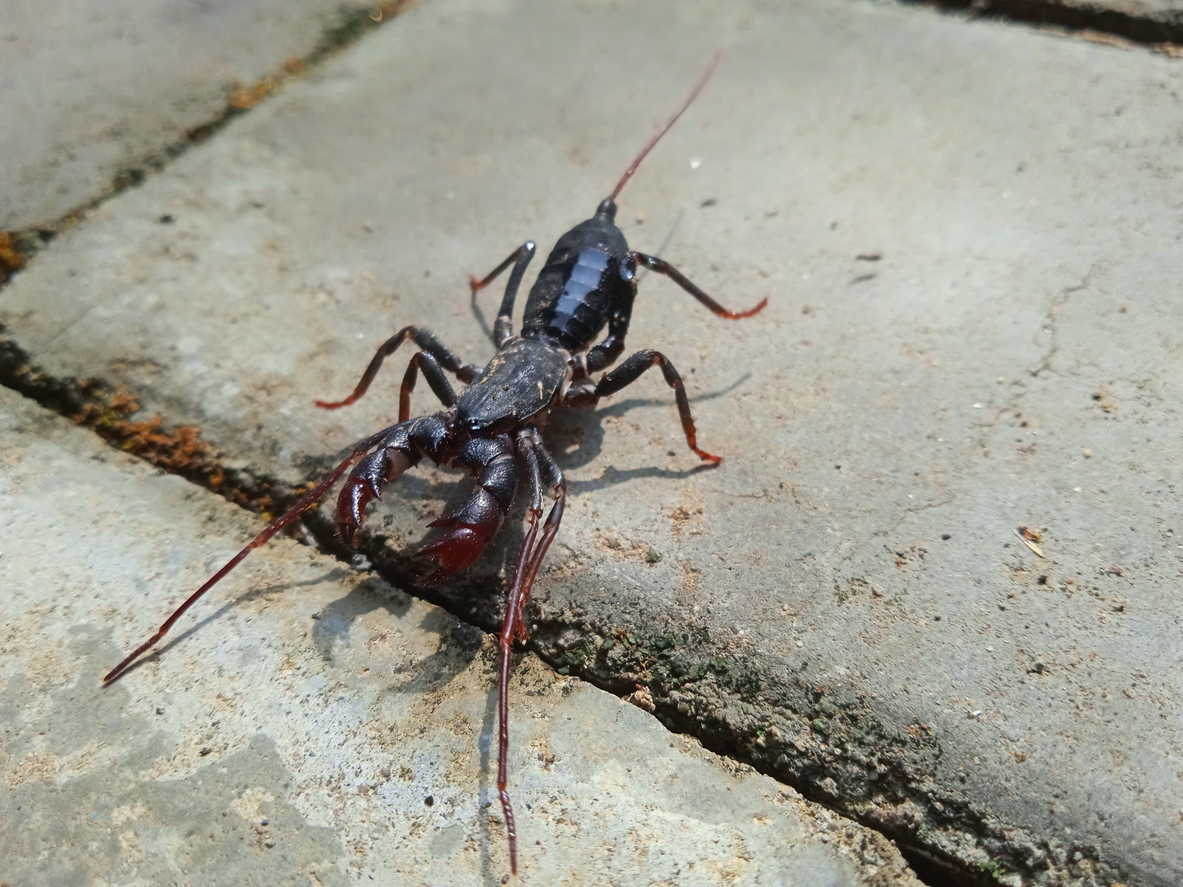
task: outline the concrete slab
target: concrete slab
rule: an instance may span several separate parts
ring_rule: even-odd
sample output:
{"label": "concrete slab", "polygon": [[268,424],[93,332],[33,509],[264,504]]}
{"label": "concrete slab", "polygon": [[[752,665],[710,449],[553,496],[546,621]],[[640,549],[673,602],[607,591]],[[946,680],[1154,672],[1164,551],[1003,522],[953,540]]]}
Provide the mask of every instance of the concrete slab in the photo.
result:
{"label": "concrete slab", "polygon": [[185,140],[188,132],[222,116],[235,86],[251,87],[264,78],[283,73],[283,64],[310,54],[331,30],[358,13],[338,0],[253,0],[231,3],[195,3],[176,0],[7,0],[0,28],[0,118],[8,122],[0,130],[0,231],[48,225],[105,194],[121,177],[156,161]]}
{"label": "concrete slab", "polygon": [[[731,307],[772,296],[766,314],[740,325],[719,322],[662,279],[645,279],[629,343],[661,348],[686,375],[704,446],[727,457],[720,469],[701,472],[685,449],[665,385],[649,377],[597,414],[555,420],[547,433],[573,484],[568,518],[537,590],[535,646],[560,667],[623,693],[646,686],[661,717],[958,869],[1010,884],[1175,883],[1183,876],[1179,548],[1177,440],[1183,371],[1174,290],[1178,276],[1178,109],[1183,70],[1176,61],[913,9],[825,2],[793,4],[455,3],[419,7],[143,185],[98,209],[6,289],[0,320],[51,374],[119,381],[174,424],[197,424],[227,462],[290,484],[308,479],[346,444],[392,421],[399,368],[350,411],[316,413],[309,401],[345,394],[380,341],[405,322],[426,323],[468,359],[487,360],[492,350],[467,309],[466,274],[486,271],[526,238],[547,242],[588,214],[718,45],[726,51],[720,74],[622,195],[621,220],[633,246],[660,253]],[[406,480],[375,519],[371,558],[414,541],[449,493],[443,477],[431,472]],[[496,555],[443,595],[452,609],[487,626],[496,623]]]}
{"label": "concrete slab", "polygon": [[[2,722],[0,821],[0,880],[29,885],[354,883],[463,885],[501,883],[509,857],[496,798],[495,643],[440,610],[286,539],[260,552],[225,591],[187,619],[157,654],[107,688],[100,676],[186,592],[194,570],[238,546],[254,522],[248,514],[177,478],[160,474],[7,390],[0,390],[0,503],[3,525],[0,679]],[[768,777],[707,752],[691,738],[671,735],[652,716],[575,678],[561,677],[527,653],[513,682],[513,776],[521,843],[523,884],[919,885],[897,852],[882,836],[818,807]]]}

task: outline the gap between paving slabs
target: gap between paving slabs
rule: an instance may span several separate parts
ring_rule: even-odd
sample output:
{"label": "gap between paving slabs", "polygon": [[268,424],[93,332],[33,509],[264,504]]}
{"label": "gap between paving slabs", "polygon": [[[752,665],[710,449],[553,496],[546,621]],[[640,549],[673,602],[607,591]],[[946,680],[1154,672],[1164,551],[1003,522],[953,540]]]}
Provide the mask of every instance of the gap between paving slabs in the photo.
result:
{"label": "gap between paving slabs", "polygon": [[187,131],[181,139],[152,150],[135,162],[114,175],[103,192],[50,224],[9,231],[0,231],[0,287],[63,230],[81,221],[87,213],[122,192],[142,183],[148,175],[161,171],[172,161],[219,132],[233,120],[276,93],[290,80],[301,76],[357,42],[361,37],[392,20],[415,3],[415,0],[383,0],[363,5],[342,4],[327,22],[317,43],[305,56],[288,59],[281,68],[252,84],[234,83],[228,88],[225,105],[219,114]]}
{"label": "gap between paving slabs", "polygon": [[1123,3],[1121,8],[1084,2],[1058,2],[1054,0],[901,0],[907,3],[967,14],[972,17],[1059,28],[1101,42],[1130,43],[1148,46],[1173,56],[1183,53],[1183,10],[1153,9],[1142,3]]}
{"label": "gap between paving slabs", "polygon": [[[668,631],[648,637],[622,632],[590,654],[587,645],[604,628],[584,623],[580,612],[549,612],[545,587],[536,592],[528,649],[562,673],[581,678],[654,714],[668,730],[693,736],[713,752],[741,762],[796,789],[807,798],[881,833],[895,842],[921,881],[932,884],[987,885],[1006,870],[994,862],[976,872],[908,838],[920,810],[912,799],[924,758],[939,752],[922,723],[908,731],[922,748],[920,755],[898,748],[855,766],[874,765],[878,770],[877,789],[894,788],[896,807],[870,814],[844,801],[834,776],[842,777],[824,752],[795,743],[802,756],[793,762],[780,752],[782,733],[775,725],[756,727],[745,724],[743,697],[764,691],[756,667],[744,665],[744,655],[693,662],[693,648]],[[257,471],[224,468],[193,427],[170,428],[158,417],[137,420],[135,395],[92,380],[61,380],[47,375],[0,327],[0,383],[89,428],[112,444],[269,519],[292,506],[344,453],[324,458],[321,467],[305,466],[312,480],[296,490]],[[502,593],[490,594],[489,575],[459,575],[442,590],[416,587],[420,564],[409,550],[392,550],[382,535],[363,528],[356,552],[341,546],[331,508],[309,510],[302,521],[315,537],[302,540],[366,570],[371,565],[387,581],[450,612],[455,618],[494,634],[500,630]],[[807,687],[798,680],[794,699],[782,700],[789,719],[812,709],[814,733],[828,739],[832,717],[854,715],[849,701],[828,701],[824,687]],[[663,676],[672,674],[710,680],[726,689],[715,698],[719,707],[703,711],[703,698],[672,691]],[[509,564],[521,538],[521,507],[486,556]],[[990,831],[969,806],[951,797],[942,799],[960,829]],[[862,745],[890,747],[896,742],[887,729],[868,720],[869,712],[862,714]],[[1023,863],[996,840],[997,854],[1013,872]]]}
{"label": "gap between paving slabs", "polygon": [[[987,823],[963,798],[941,797],[944,819],[935,820],[915,802],[926,791],[925,762],[941,753],[924,724],[913,724],[907,732],[919,750],[899,747],[898,738],[855,700],[827,700],[825,687],[810,687],[798,680],[779,702],[787,720],[811,720],[814,748],[795,742],[799,756],[787,757],[788,740],[775,725],[754,724],[744,712],[744,699],[766,691],[756,666],[745,663],[745,655],[692,662],[694,639],[679,646],[677,634],[667,631],[647,637],[621,632],[589,654],[586,641],[610,634],[612,627],[587,624],[581,611],[548,611],[544,587],[534,593],[532,632],[526,647],[563,674],[581,678],[654,714],[668,730],[693,736],[711,751],[739,762],[794,788],[807,798],[891,838],[925,884],[996,885],[1005,874],[1026,870],[1023,847],[1032,844]],[[96,379],[61,379],[44,372],[0,324],[0,383],[96,432],[109,443],[210,490],[268,520],[294,505],[347,451],[301,466],[310,481],[295,488],[248,468],[227,468],[192,426],[170,427],[160,417],[138,418],[136,394]],[[331,508],[310,510],[292,530],[307,526],[303,541],[356,566],[373,567],[385,580],[491,634],[500,631],[502,593],[489,594],[488,574],[455,576],[443,591],[416,586],[421,569],[412,549],[393,551],[381,535],[364,528],[354,552],[341,546]],[[854,767],[875,769],[878,797],[890,796],[891,807],[860,808],[843,795],[843,769],[816,747],[837,725],[834,715],[860,723],[860,746],[885,749],[873,759],[854,761]],[[932,831],[976,834],[992,859],[975,869],[912,838],[919,819]],[[507,565],[521,539],[520,502],[506,530],[484,556]],[[687,676],[713,681],[726,690],[711,699],[670,690],[667,678]],[[51,230],[35,232],[38,246],[49,242],[57,231],[84,218],[85,209],[70,214]],[[252,104],[233,109],[201,129],[203,141]],[[145,178],[133,175],[91,205],[95,206]],[[17,253],[17,271],[37,248]],[[273,87],[257,95],[256,102],[274,92]],[[332,503],[335,490],[321,501]]]}
{"label": "gap between paving slabs", "polygon": [[[992,863],[975,872],[949,857],[934,859],[931,849],[909,839],[910,829],[932,815],[913,803],[923,792],[924,758],[939,753],[922,723],[913,725],[918,753],[884,754],[871,763],[881,769],[877,788],[892,787],[894,807],[876,812],[855,809],[835,778],[841,774],[814,749],[798,749],[799,757],[786,758],[776,725],[746,725],[742,709],[744,696],[762,691],[752,682],[759,669],[744,666],[742,654],[732,660],[693,661],[693,648],[670,631],[645,638],[625,634],[590,651],[586,640],[612,628],[584,623],[581,612],[548,612],[543,588],[529,648],[563,673],[579,677],[654,712],[667,728],[694,736],[715,752],[739,760],[799,790],[802,794],[897,840],[916,870],[931,883],[997,884],[996,876],[1026,869],[1021,847],[1031,843],[1002,835],[961,799],[941,798],[947,814],[942,822],[924,822],[932,828],[977,834],[991,854]],[[249,468],[225,469],[191,427],[168,428],[159,418],[137,420],[135,395],[94,380],[54,378],[39,371],[30,356],[0,326],[0,383],[90,428],[117,446],[266,516],[291,506],[304,488],[293,489]],[[0,234],[0,286],[60,230],[84,218],[86,211],[160,170],[189,147],[216,134],[227,123],[276,91],[285,78],[300,74],[303,66],[290,66],[281,74],[234,92],[221,116],[191,131],[188,137],[115,178],[110,191],[46,229]],[[459,619],[496,632],[502,595],[490,594],[487,576],[454,581],[445,594],[416,588],[413,593],[448,610]],[[1022,9],[1068,8],[1023,0],[972,5],[974,12],[1103,32],[1146,43],[1156,43],[1120,29],[1122,13],[1102,11],[1072,21],[1022,14]],[[858,716],[848,701],[827,700],[825,689],[800,685],[787,691],[783,709],[793,719],[812,712],[813,738],[828,736],[836,714]],[[412,589],[416,562],[405,553],[390,552],[379,535],[366,535],[358,548],[388,581]],[[703,711],[704,697],[670,691],[661,680],[641,676],[654,663],[662,675],[698,673],[698,678],[727,688],[716,708]],[[354,9],[355,17],[326,32],[325,41],[302,63],[309,67],[368,31],[365,10]],[[330,509],[309,512],[306,520],[323,548],[348,561],[358,557],[338,544]],[[899,741],[885,730],[878,746],[873,736],[877,726],[867,722],[864,712],[864,746],[888,748]],[[313,483],[333,460],[327,455],[322,463],[301,466]],[[505,533],[498,552],[515,549],[517,539]],[[957,0],[929,4],[958,10],[967,6]],[[410,3],[389,3],[388,19]]]}

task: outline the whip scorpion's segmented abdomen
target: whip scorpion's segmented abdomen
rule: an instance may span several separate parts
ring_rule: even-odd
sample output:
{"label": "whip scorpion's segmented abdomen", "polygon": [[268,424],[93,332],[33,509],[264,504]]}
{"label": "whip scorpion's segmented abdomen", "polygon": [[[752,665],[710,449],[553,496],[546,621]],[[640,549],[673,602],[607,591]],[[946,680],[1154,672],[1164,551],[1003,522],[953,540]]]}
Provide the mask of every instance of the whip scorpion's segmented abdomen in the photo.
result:
{"label": "whip scorpion's segmented abdomen", "polygon": [[509,510],[516,489],[517,474],[512,445],[508,436],[500,435],[495,437],[471,439],[463,444],[452,463],[458,467],[464,467],[476,474],[476,483],[471,493],[460,507],[432,522],[429,526],[447,531],[420,549],[420,554],[437,560],[437,568],[423,580],[427,585],[439,582],[450,574],[464,569],[473,563],[496,534]]}

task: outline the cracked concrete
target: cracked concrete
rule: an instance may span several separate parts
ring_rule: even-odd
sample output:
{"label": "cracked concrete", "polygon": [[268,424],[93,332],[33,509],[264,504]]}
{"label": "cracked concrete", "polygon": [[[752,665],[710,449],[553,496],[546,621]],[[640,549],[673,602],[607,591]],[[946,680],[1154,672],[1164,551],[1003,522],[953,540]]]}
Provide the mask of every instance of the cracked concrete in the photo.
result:
{"label": "cracked concrete", "polygon": [[[213,495],[104,446],[96,437],[7,390],[0,390],[0,510],[3,529],[0,667],[0,811],[0,881],[21,885],[191,884],[495,884],[508,869],[505,837],[495,793],[495,642],[437,608],[285,539],[258,553],[237,578],[239,594],[224,595],[112,686],[101,686],[101,675],[122,656],[122,639],[152,630],[164,602],[187,594],[192,569],[235,547],[253,524],[251,516]],[[791,789],[670,733],[644,712],[573,678],[561,677],[526,653],[513,677],[511,785],[517,804],[522,884],[728,884],[865,887],[919,887],[897,850],[879,835],[803,799]]]}
{"label": "cracked concrete", "polygon": [[[880,829],[944,871],[1010,884],[1176,884],[1183,874],[1180,820],[1179,511],[1174,453],[1183,367],[1173,292],[1180,274],[1177,199],[1180,65],[1171,59],[918,10],[821,2],[793,5],[464,3],[438,1],[413,10],[147,181],[90,213],[5,290],[0,322],[50,375],[125,384],[151,413],[200,427],[225,464],[292,486],[311,478],[351,441],[391,421],[395,367],[350,411],[316,413],[309,401],[346,393],[381,339],[406,322],[429,324],[466,359],[484,360],[495,295],[472,317],[463,283],[529,237],[545,244],[588,213],[717,45],[726,51],[721,73],[622,194],[620,222],[634,247],[661,253],[731,308],[773,298],[763,316],[725,325],[653,274],[643,281],[629,344],[662,349],[686,375],[703,445],[727,458],[718,470],[702,470],[685,451],[665,386],[647,378],[593,415],[555,416],[546,433],[573,485],[568,516],[536,591],[533,646],[559,669],[652,704],[662,720]],[[430,470],[405,478],[372,517],[366,555],[387,577],[405,577],[405,550],[451,494],[447,475]],[[512,531],[480,566],[436,597],[455,613],[491,628]]]}
{"label": "cracked concrete", "polygon": [[244,108],[258,98],[252,90],[265,78],[283,77],[300,68],[300,60],[330,38],[341,39],[356,8],[337,0],[251,0],[247,2],[200,4],[171,0],[7,0],[0,28],[0,119],[21,124],[0,127],[0,231],[53,226],[58,219],[105,195],[112,187],[127,184],[159,164],[234,103]]}

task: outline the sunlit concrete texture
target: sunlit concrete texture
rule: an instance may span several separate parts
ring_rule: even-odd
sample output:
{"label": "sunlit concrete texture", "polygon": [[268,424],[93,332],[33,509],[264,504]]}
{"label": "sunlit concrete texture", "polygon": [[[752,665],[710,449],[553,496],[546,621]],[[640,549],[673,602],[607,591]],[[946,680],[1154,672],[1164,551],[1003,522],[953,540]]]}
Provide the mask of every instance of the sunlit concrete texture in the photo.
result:
{"label": "sunlit concrete texture", "polygon": [[[676,105],[717,47],[725,53],[717,77],[621,194],[619,219],[633,247],[661,254],[731,308],[771,298],[763,315],[735,324],[717,319],[657,274],[643,278],[629,345],[660,348],[685,375],[703,446],[726,460],[705,471],[685,447],[668,388],[652,373],[595,414],[553,419],[546,435],[571,480],[571,506],[536,592],[534,647],[559,668],[626,694],[645,686],[660,718],[939,859],[1006,884],[1176,884],[1183,876],[1179,549],[1181,348],[1178,297],[1183,67],[1170,58],[912,8],[854,3],[438,3],[419,5],[64,234],[3,292],[0,321],[47,373],[123,383],[152,414],[200,427],[228,465],[291,484],[312,478],[346,445],[394,420],[399,359],[356,407],[324,414],[310,401],[348,393],[379,342],[406,323],[427,324],[468,360],[487,361],[495,292],[470,312],[466,283],[529,238],[543,249],[593,210],[658,122]],[[367,555],[397,581],[385,551],[413,545],[452,489],[431,469],[400,481],[374,515]],[[497,625],[503,549],[436,598],[486,629]],[[416,412],[436,409],[427,391],[415,393]]]}
{"label": "sunlit concrete texture", "polygon": [[[109,449],[90,433],[0,390],[0,503],[3,531],[0,669],[0,845],[0,881],[19,885],[197,884],[496,884],[508,870],[508,853],[496,790],[495,643],[438,609],[287,540],[263,551],[152,655],[108,688],[100,677],[186,593],[195,575],[237,547],[250,532],[251,516],[210,494]],[[804,800],[789,788],[702,750],[695,740],[671,735],[647,713],[523,655],[513,682],[512,780],[521,846],[521,884],[917,885],[895,848],[879,835]]]}
{"label": "sunlit concrete texture", "polygon": [[236,0],[232,2],[198,3],[185,0],[5,0],[0,18],[0,158],[0,230],[52,225],[57,219],[103,195],[130,171],[159,160],[186,140],[187,133],[221,116],[235,88],[249,88],[265,77],[283,73],[283,63],[306,56],[352,7],[337,0]]}

